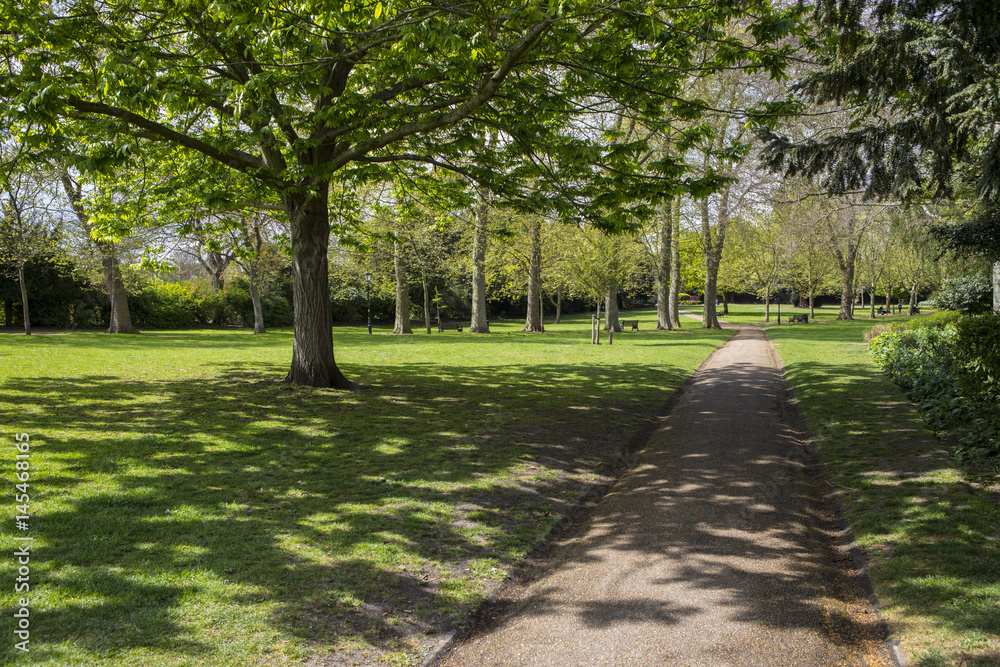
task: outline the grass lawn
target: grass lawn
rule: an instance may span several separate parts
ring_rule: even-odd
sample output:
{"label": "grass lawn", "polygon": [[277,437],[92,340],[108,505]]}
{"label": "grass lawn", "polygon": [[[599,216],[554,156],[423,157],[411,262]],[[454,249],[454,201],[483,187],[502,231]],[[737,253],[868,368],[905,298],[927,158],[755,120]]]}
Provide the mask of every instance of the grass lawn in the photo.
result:
{"label": "grass lawn", "polygon": [[[455,626],[552,527],[587,484],[608,479],[603,465],[656,415],[671,393],[730,333],[687,327],[681,332],[625,332],[612,345],[590,346],[589,314],[540,334],[519,333],[520,323],[490,322],[495,334],[367,335],[361,327],[334,329],[336,358],[348,376],[366,385],[359,393],[297,388],[281,383],[292,353],[289,330],[255,336],[246,331],[148,331],[136,337],[86,333],[32,336],[0,335],[0,408],[7,417],[3,452],[7,509],[0,563],[6,633],[0,662],[40,665],[210,665],[361,664],[414,664],[443,631]],[[33,536],[30,566],[30,655],[13,648],[16,567],[14,536]],[[14,433],[30,433],[30,532],[21,534],[14,526]],[[622,313],[650,329],[656,313]]]}
{"label": "grass lawn", "polygon": [[1000,492],[995,477],[971,478],[956,467],[946,446],[927,430],[917,409],[872,364],[862,335],[873,321],[864,319],[853,322],[835,322],[767,328],[814,433],[832,482],[839,493],[859,543],[869,558],[871,579],[898,641],[917,667],[1000,665]]}
{"label": "grass lawn", "polygon": [[[764,324],[766,311],[764,304],[729,304],[729,314],[722,315],[722,305],[717,306],[717,313],[720,320],[733,324]],[[836,320],[839,313],[839,304],[815,308],[815,321],[827,321]],[[782,304],[781,309],[782,324],[786,323],[791,315],[809,314],[809,308],[794,308],[786,304]],[[704,309],[703,305],[680,306],[682,310],[701,316]],[[771,303],[770,308],[770,323],[776,323],[778,312],[777,304]],[[858,308],[855,315],[860,319],[869,317],[868,310]],[[814,321],[812,315],[809,321]],[[887,319],[882,316],[878,319]],[[682,326],[686,323],[682,321]]]}

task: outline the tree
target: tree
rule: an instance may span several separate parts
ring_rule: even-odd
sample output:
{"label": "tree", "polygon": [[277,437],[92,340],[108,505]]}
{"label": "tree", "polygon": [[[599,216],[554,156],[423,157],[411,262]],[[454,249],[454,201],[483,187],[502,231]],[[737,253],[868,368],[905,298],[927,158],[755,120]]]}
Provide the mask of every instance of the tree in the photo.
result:
{"label": "tree", "polygon": [[[185,3],[78,2],[56,9],[49,2],[4,0],[0,21],[0,95],[33,143],[65,149],[70,138],[58,129],[66,117],[105,141],[98,150],[76,161],[99,169],[126,158],[144,141],[166,142],[204,155],[269,186],[289,216],[294,277],[295,325],[290,382],[314,386],[353,387],[335,364],[331,334],[327,256],[331,181],[379,177],[379,166],[396,162],[437,164],[465,173],[494,192],[510,192],[543,167],[523,157],[542,145],[552,157],[543,174],[601,175],[592,165],[610,161],[623,168],[628,160],[618,148],[560,135],[560,119],[578,111],[577,103],[602,97],[655,116],[650,100],[680,97],[680,82],[696,44],[717,43],[717,67],[748,58],[767,71],[780,72],[787,48],[768,48],[791,28],[764,0],[661,8],[647,1],[508,4],[469,6],[444,3],[379,3],[363,7],[341,2],[321,2],[302,14],[289,7],[231,4],[193,8]],[[615,211],[607,224],[629,217],[632,191],[594,187],[585,198],[600,204],[592,210]],[[754,45],[735,44],[717,29],[745,11],[756,16]],[[483,138],[498,130],[509,139],[502,147],[522,172],[503,167],[500,151],[490,151]],[[585,211],[576,201],[553,198],[550,205]]]}
{"label": "tree", "polygon": [[41,258],[54,250],[58,235],[57,228],[49,214],[51,207],[47,206],[46,185],[39,173],[26,167],[15,151],[4,145],[0,170],[0,262],[12,266],[19,283],[25,335],[32,335],[26,272],[26,266],[30,261]]}
{"label": "tree", "polygon": [[939,228],[939,235],[952,246],[984,257],[994,264],[994,300],[1000,313],[1000,106],[996,105],[997,63],[1000,58],[1000,18],[994,0],[927,0],[919,3],[902,0],[822,0],[815,5],[820,34],[834,34],[812,41],[820,66],[802,77],[797,88],[813,104],[834,102],[852,110],[852,122],[839,133],[793,141],[764,129],[761,133],[769,142],[769,167],[818,179],[833,194],[862,191],[870,198],[895,197],[910,201],[928,197],[939,200],[952,198],[957,189],[971,188],[978,205],[976,216],[955,226]]}

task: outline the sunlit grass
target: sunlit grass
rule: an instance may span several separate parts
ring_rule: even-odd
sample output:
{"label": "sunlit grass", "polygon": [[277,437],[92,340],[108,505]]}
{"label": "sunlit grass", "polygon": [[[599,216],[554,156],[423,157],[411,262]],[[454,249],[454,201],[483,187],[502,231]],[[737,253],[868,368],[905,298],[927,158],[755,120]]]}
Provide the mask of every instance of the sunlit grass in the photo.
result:
{"label": "sunlit grass", "polygon": [[[280,382],[292,355],[289,330],[256,336],[244,331],[149,331],[137,337],[85,333],[0,337],[0,407],[8,417],[4,451],[7,515],[2,532],[4,553],[13,553],[13,433],[31,434],[31,664],[142,665],[283,665],[337,655],[394,664],[413,662],[437,634],[459,623],[495,583],[546,534],[587,484],[608,478],[604,466],[657,412],[673,390],[729,334],[690,328],[680,332],[625,332],[611,345],[591,346],[588,314],[538,334],[520,333],[520,323],[491,322],[491,336],[452,332],[399,337],[347,327],[334,329],[337,360],[348,376],[364,385],[358,392],[295,388]],[[0,559],[6,627],[12,631],[14,559]],[[0,650],[3,662],[21,660],[8,639]],[[649,330],[656,318],[648,312],[636,315]]]}
{"label": "sunlit grass", "polygon": [[1000,512],[995,493],[971,481],[955,466],[946,443],[939,442],[925,427],[919,412],[872,364],[862,336],[871,321],[837,322],[767,328],[816,437],[829,473],[859,542],[869,557],[872,580],[898,640],[919,667],[954,665],[1000,665]]}

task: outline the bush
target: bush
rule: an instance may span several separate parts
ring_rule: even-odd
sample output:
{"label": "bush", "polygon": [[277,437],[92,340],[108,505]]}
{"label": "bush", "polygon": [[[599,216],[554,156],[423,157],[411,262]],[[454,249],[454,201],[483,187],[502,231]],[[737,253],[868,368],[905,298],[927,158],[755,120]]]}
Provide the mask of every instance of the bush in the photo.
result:
{"label": "bush", "polygon": [[177,328],[194,326],[199,323],[199,300],[194,289],[187,283],[165,283],[158,279],[154,279],[145,284],[139,293],[130,299],[130,309],[133,321],[140,327],[161,328]]}
{"label": "bush", "polygon": [[951,310],[953,311],[943,311],[912,319],[907,322],[906,328],[912,330],[923,328],[942,328],[948,325],[955,324],[963,318],[962,312]]}
{"label": "bush", "polygon": [[963,318],[950,323],[884,331],[870,341],[870,355],[889,377],[915,402],[919,404],[932,428],[949,433],[959,439],[959,455],[976,454],[1000,454],[1000,412],[997,408],[997,379],[1000,375],[1000,332],[998,319],[991,316],[982,318]]}
{"label": "bush", "polygon": [[992,285],[988,278],[984,275],[979,274],[950,279],[945,282],[941,289],[932,300],[938,309],[945,310],[952,310],[974,314],[988,312],[992,307]]}

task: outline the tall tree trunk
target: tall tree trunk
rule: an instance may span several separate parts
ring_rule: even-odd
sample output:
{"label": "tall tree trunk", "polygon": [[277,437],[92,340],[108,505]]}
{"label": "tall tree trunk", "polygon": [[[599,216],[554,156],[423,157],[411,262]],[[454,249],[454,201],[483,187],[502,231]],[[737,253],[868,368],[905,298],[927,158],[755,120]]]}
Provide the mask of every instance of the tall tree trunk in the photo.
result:
{"label": "tall tree trunk", "polygon": [[254,314],[254,334],[260,334],[266,333],[261,300],[257,283],[259,279],[257,270],[254,266],[249,273],[250,292]]}
{"label": "tall tree trunk", "polygon": [[839,313],[837,320],[853,320],[855,261],[857,246],[853,241],[849,241],[846,254],[838,249],[835,253],[842,276],[842,287]]}
{"label": "tall tree trunk", "polygon": [[423,292],[424,316],[427,334],[431,334],[432,332],[430,306],[430,301],[428,285],[426,273],[422,268],[421,273],[421,280]]}
{"label": "tall tree trunk", "polygon": [[[110,317],[108,333],[135,334],[140,332],[132,325],[126,292],[113,242],[93,239],[101,258],[104,281],[110,303]],[[72,179],[68,172],[64,169],[60,176],[61,183],[73,209],[82,227],[89,237],[92,238],[92,229],[89,216],[83,207],[81,186]]]}
{"label": "tall tree trunk", "polygon": [[611,287],[605,300],[605,323],[604,330],[618,332],[623,331],[619,322],[619,310],[617,301],[618,295],[618,288],[617,284]]}
{"label": "tall tree trunk", "polygon": [[909,302],[908,311],[907,315],[912,316],[916,314],[918,294],[918,282],[914,281],[911,288]]}
{"label": "tall tree trunk", "polygon": [[704,252],[704,262],[706,270],[703,313],[703,328],[721,329],[717,314],[717,295],[718,275],[729,219],[729,197],[730,189],[727,185],[720,191],[718,219],[716,224],[714,238],[710,224],[709,207],[709,201],[707,197],[701,201],[701,217]]}
{"label": "tall tree trunk", "polygon": [[1000,315],[1000,261],[998,261],[993,264],[993,312]]}
{"label": "tall tree trunk", "polygon": [[394,262],[396,289],[394,334],[412,334],[410,318],[409,278],[407,272],[406,260],[404,254],[404,249],[398,241],[394,243]]}
{"label": "tall tree trunk", "polygon": [[600,345],[600,337],[601,307],[603,299],[598,298],[596,301],[596,312],[592,324],[592,344]]}
{"label": "tall tree trunk", "polygon": [[815,319],[814,306],[814,288],[810,285],[809,289],[808,304],[809,309],[810,313],[810,319]]}
{"label": "tall tree trunk", "polygon": [[670,267],[670,289],[668,303],[670,323],[673,328],[681,328],[679,312],[679,297],[681,286],[680,263],[680,229],[681,197],[673,197],[671,232],[672,239]]}
{"label": "tall tree trunk", "polygon": [[554,300],[551,295],[548,297],[550,301],[556,309],[555,315],[554,324],[559,324],[561,317],[561,286],[556,286],[556,296]]}
{"label": "tall tree trunk", "polygon": [[768,323],[770,322],[770,286],[768,286],[765,295],[765,322]]}
{"label": "tall tree trunk", "polygon": [[657,330],[672,330],[673,328],[670,316],[670,298],[671,276],[672,226],[672,199],[668,199],[661,205],[660,212],[659,251],[657,257],[657,286]]}
{"label": "tall tree trunk", "polygon": [[540,281],[541,261],[541,220],[535,217],[529,224],[530,254],[529,259],[527,297],[526,321],[522,331],[531,332],[540,332],[544,330],[540,317],[541,289]]}
{"label": "tall tree trunk", "polygon": [[18,278],[21,296],[22,304],[24,328],[25,335],[31,335],[31,327],[28,296],[26,286],[23,261],[18,263]]}
{"label": "tall tree trunk", "polygon": [[875,319],[876,315],[875,309],[876,293],[876,289],[874,285],[871,288],[869,295],[870,297],[870,315],[871,319]]}
{"label": "tall tree trunk", "polygon": [[317,194],[313,196],[283,194],[283,200],[290,219],[293,274],[293,291],[294,323],[292,364],[286,380],[298,385],[347,389],[357,386],[345,377],[335,363],[332,339],[332,323],[330,305],[328,254],[330,228],[328,206],[328,184],[324,182],[313,182]]}
{"label": "tall tree trunk", "polygon": [[488,206],[484,197],[480,197],[475,217],[472,259],[472,310],[470,328],[471,333],[489,333],[486,302],[486,269],[485,264],[487,240],[487,226]]}
{"label": "tall tree trunk", "polygon": [[724,289],[721,293],[722,297],[723,315],[728,315],[729,313],[728,304],[729,306],[728,293]]}

